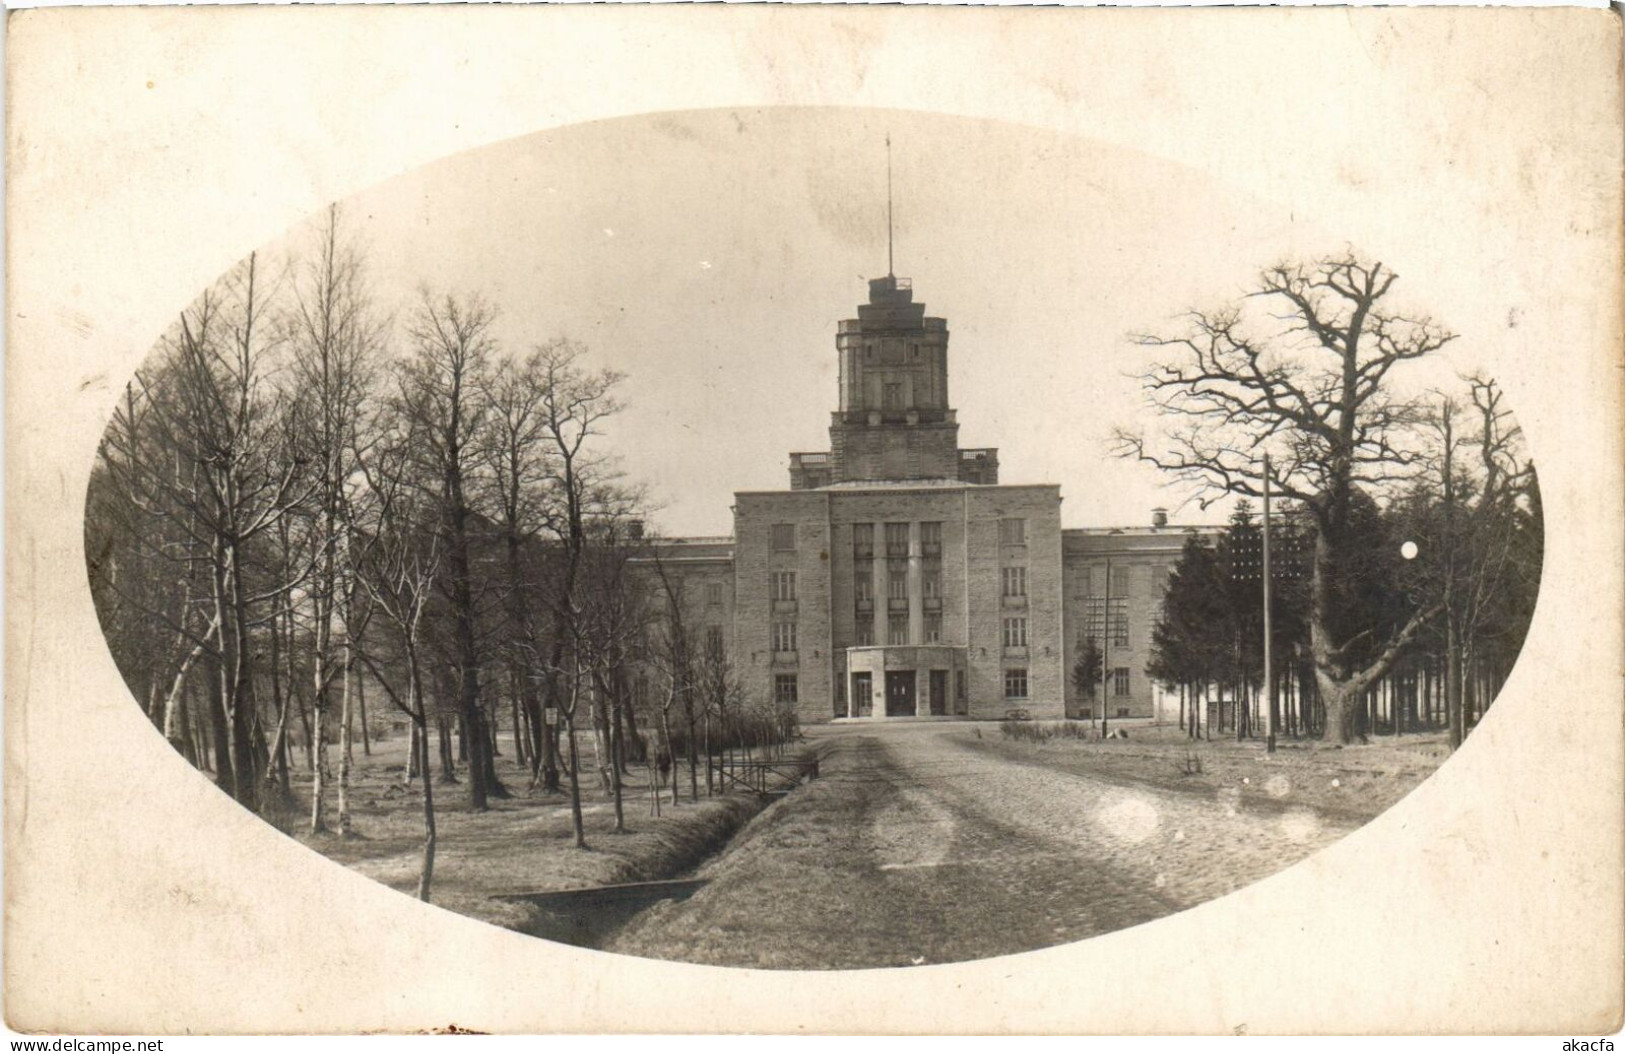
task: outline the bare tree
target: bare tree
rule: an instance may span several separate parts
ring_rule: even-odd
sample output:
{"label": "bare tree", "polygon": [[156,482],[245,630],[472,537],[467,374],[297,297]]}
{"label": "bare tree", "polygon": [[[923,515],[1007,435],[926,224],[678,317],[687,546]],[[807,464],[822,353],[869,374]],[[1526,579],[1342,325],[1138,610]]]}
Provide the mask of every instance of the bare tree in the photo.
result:
{"label": "bare tree", "polygon": [[713,756],[711,733],[714,726],[720,733],[725,733],[732,714],[740,712],[744,695],[743,689],[725,646],[720,638],[708,637],[701,652],[697,677],[697,719],[703,722],[705,733],[704,753],[707,759],[707,781],[709,790],[711,779],[710,760]]}
{"label": "bare tree", "polygon": [[589,370],[582,362],[586,349],[570,341],[557,340],[538,346],[532,355],[542,433],[548,452],[548,512],[542,527],[557,559],[545,593],[553,627],[547,653],[534,655],[535,667],[546,671],[549,704],[563,716],[569,743],[570,798],[577,846],[586,846],[580,810],[579,765],[576,735],[577,709],[590,673],[586,651],[587,614],[580,581],[590,522],[613,499],[613,472],[591,441],[600,434],[601,424],[621,408],[613,393],[622,376],[612,370]]}
{"label": "bare tree", "polygon": [[384,648],[385,662],[376,661],[370,634],[360,656],[391,700],[413,722],[411,768],[420,776],[423,800],[424,835],[418,897],[430,901],[436,849],[436,828],[427,721],[428,712],[420,631],[440,567],[442,535],[433,504],[409,481],[415,435],[408,429],[358,455],[356,464],[367,482],[367,496],[352,507],[355,581],[376,606],[390,628],[390,647]]}
{"label": "bare tree", "polygon": [[1356,495],[1414,478],[1422,453],[1410,439],[1422,413],[1418,401],[1395,396],[1387,379],[1394,368],[1437,352],[1456,336],[1427,317],[1405,315],[1386,303],[1397,276],[1390,269],[1349,254],[1305,264],[1283,264],[1264,270],[1250,296],[1265,305],[1276,325],[1260,324],[1237,306],[1214,312],[1193,312],[1190,331],[1179,337],[1140,337],[1142,346],[1176,353],[1142,376],[1148,399],[1173,426],[1154,445],[1137,433],[1118,431],[1116,453],[1148,462],[1206,490],[1254,497],[1263,495],[1262,453],[1272,454],[1271,484],[1276,495],[1301,502],[1316,526],[1310,608],[1311,651],[1330,730],[1344,743],[1353,739],[1359,701],[1440,608],[1436,602],[1418,608],[1384,641],[1375,641],[1371,626],[1351,624],[1344,598],[1352,588]]}
{"label": "bare tree", "polygon": [[548,376],[541,354],[534,352],[521,361],[503,360],[485,380],[486,428],[480,438],[481,455],[487,466],[488,505],[502,534],[507,574],[504,586],[507,620],[505,639],[510,681],[520,707],[528,736],[532,785],[558,790],[553,728],[544,719],[538,685],[544,674],[532,661],[541,651],[541,634],[531,596],[542,587],[541,572],[547,560],[540,541],[544,529],[558,513],[551,458],[555,448],[549,441],[543,414],[546,403]]}
{"label": "bare tree", "polygon": [[701,656],[694,640],[685,602],[685,584],[681,576],[666,565],[657,542],[649,549],[656,599],[654,638],[650,643],[648,659],[661,676],[664,686],[660,707],[660,726],[665,749],[672,762],[672,804],[677,804],[679,799],[671,732],[671,712],[675,706],[686,718],[691,800],[698,801],[697,786],[696,699],[700,691]]}
{"label": "bare tree", "polygon": [[487,409],[480,390],[495,346],[490,331],[495,314],[481,299],[434,295],[425,290],[408,327],[413,353],[399,368],[397,405],[415,437],[416,479],[431,492],[438,505],[444,573],[439,578],[451,626],[453,668],[458,710],[469,740],[469,801],[472,809],[485,810],[490,796],[506,794],[495,774],[491,737],[481,698],[477,587],[474,564],[475,515],[472,480],[478,465],[477,441]]}
{"label": "bare tree", "polygon": [[1502,611],[1504,598],[1517,587],[1513,576],[1520,525],[1517,503],[1528,499],[1535,484],[1534,469],[1524,452],[1522,434],[1505,405],[1504,394],[1495,380],[1476,374],[1466,378],[1467,401],[1439,392],[1427,420],[1434,444],[1430,460],[1434,478],[1426,480],[1423,507],[1438,509],[1416,533],[1428,543],[1422,566],[1425,592],[1440,606],[1444,623],[1445,701],[1451,746],[1459,747],[1467,731],[1466,694],[1477,640]]}
{"label": "bare tree", "polygon": [[622,780],[627,672],[629,652],[643,637],[646,619],[641,594],[627,566],[634,550],[625,535],[625,524],[612,519],[592,523],[581,566],[581,620],[577,643],[591,679],[595,737],[601,779],[614,802],[616,833],[625,831]]}
{"label": "bare tree", "polygon": [[104,449],[103,466],[119,499],[162,521],[164,529],[129,541],[186,568],[181,577],[184,600],[178,607],[158,596],[120,590],[118,595],[172,632],[183,651],[165,708],[184,698],[183,684],[199,658],[206,669],[216,779],[244,805],[258,809],[269,756],[252,692],[253,636],[264,608],[298,583],[253,574],[257,553],[311,491],[303,460],[286,446],[287,401],[269,379],[281,341],[269,322],[271,297],[256,254],[250,256],[188,308],[161,344],[158,368],[138,373],[127,406],[144,405],[144,442],[129,447],[116,438]]}
{"label": "bare tree", "polygon": [[[315,567],[304,593],[310,613],[312,690],[315,758],[311,796],[311,831],[323,832],[327,773],[326,734],[330,688],[336,678],[341,686],[339,802],[340,835],[349,834],[348,785],[351,765],[350,720],[354,582],[346,558],[348,496],[356,474],[357,425],[363,420],[382,334],[367,297],[361,253],[342,230],[339,208],[330,205],[317,232],[317,251],[295,288],[291,327],[291,371],[298,425],[295,435],[315,488],[310,500],[309,532]],[[334,632],[341,634],[341,643],[335,648]]]}

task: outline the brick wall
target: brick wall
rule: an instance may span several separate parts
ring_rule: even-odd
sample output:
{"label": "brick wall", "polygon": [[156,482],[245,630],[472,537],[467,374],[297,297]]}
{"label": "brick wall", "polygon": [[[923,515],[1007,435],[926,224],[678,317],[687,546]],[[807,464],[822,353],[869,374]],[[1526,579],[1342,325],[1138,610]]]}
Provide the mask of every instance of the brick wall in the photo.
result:
{"label": "brick wall", "polygon": [[[966,491],[965,527],[969,612],[970,717],[1001,718],[1008,709],[1025,709],[1035,718],[1058,718],[1064,715],[1062,624],[1060,497],[1058,486],[971,488]],[[1002,597],[1001,569],[1020,565],[1027,569],[1026,601]],[[1027,618],[1027,645],[1024,651],[1007,651],[1003,644],[1003,619],[1011,617]],[[1027,669],[1028,692],[1025,700],[1005,697],[1005,672],[1021,668]],[[1006,519],[1025,519],[1025,545],[1006,545],[1000,539],[1000,521]]]}
{"label": "brick wall", "polygon": [[[776,674],[796,676],[798,715],[803,722],[827,721],[831,716],[830,591],[830,537],[828,519],[828,491],[788,492],[745,492],[735,496],[734,601],[734,664],[748,698],[756,702],[774,699]],[[775,621],[793,621],[796,625],[796,652],[774,653],[771,633]],[[773,601],[771,575],[775,571],[794,571],[796,598],[793,603]],[[772,537],[774,524],[794,525],[794,550],[774,550]]]}

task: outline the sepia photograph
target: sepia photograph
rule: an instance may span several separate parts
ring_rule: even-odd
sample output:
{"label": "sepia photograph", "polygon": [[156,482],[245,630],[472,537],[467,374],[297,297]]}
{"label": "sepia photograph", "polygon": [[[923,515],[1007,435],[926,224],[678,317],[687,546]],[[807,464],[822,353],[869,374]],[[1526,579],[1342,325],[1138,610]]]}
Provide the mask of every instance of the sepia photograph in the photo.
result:
{"label": "sepia photograph", "polygon": [[[526,958],[624,973],[634,1003],[670,963],[707,967],[742,1000],[780,985],[887,988],[952,964],[1038,972],[1019,957],[1129,931],[1196,972],[1228,973],[1203,905],[1264,913],[1294,930],[1412,941],[1420,915],[1497,940],[1528,908],[1473,923],[1468,899],[1513,897],[1508,879],[1464,879],[1492,849],[1484,825],[1510,823],[1532,840],[1555,802],[1518,765],[1590,769],[1596,792],[1566,799],[1603,854],[1562,879],[1587,897],[1564,908],[1593,929],[1587,1006],[1504,1002],[1529,1031],[1618,1019],[1620,925],[1619,436],[1589,457],[1562,429],[1607,435],[1619,422],[1619,279],[1570,285],[1596,261],[1619,262],[1618,142],[1576,131],[1567,180],[1535,194],[1593,210],[1548,237],[1539,211],[1479,220],[1455,245],[1397,218],[1409,193],[1477,201],[1483,169],[1424,168],[1440,193],[1340,160],[1341,202],[1313,212],[1260,153],[1256,177],[1031,114],[802,93],[722,105],[673,91],[664,100],[490,137],[277,213],[254,242],[215,240],[208,276],[113,336],[93,308],[45,307],[53,325],[114,342],[93,373],[40,358],[22,329],[9,361],[78,387],[49,575],[88,628],[55,660],[10,642],[9,683],[82,664],[109,672],[90,712],[116,750],[73,762],[122,799],[120,768],[139,755],[139,785],[194,804],[142,817],[158,860],[174,840],[263,877],[231,895],[307,930],[358,918],[312,886],[295,913],[305,872],[392,917],[452,930],[480,974]],[[691,15],[697,44],[725,24],[839,40],[842,20],[893,39],[967,18],[998,20],[1066,79],[1040,13],[777,13]],[[994,1019],[862,1016],[867,1031],[1248,1031],[1243,1015],[1175,1012],[1150,999],[1092,1027],[1059,1009]],[[1260,1031],[1514,1030],[1446,997],[1435,1015],[1352,939],[1347,964],[1395,998],[1318,1020],[1282,1015]],[[8,969],[17,984],[18,916],[39,881],[16,789],[37,777],[29,739],[62,712],[8,689]],[[1278,13],[1284,80],[1315,41],[1416,50],[1471,20],[1462,12],[1307,21]],[[1056,14],[1091,47],[1138,43],[1115,68],[1156,82],[1167,59],[1149,21],[1195,35],[1212,14]],[[596,1017],[589,1030],[843,1030],[823,1011],[792,1018]],[[272,1005],[218,1031],[422,1030],[424,1015],[302,1018]],[[13,383],[7,409],[14,460],[52,432],[51,413]],[[455,1026],[502,1032],[583,1027],[472,1001]],[[106,40],[106,27],[61,17],[21,42],[44,55],[85,26],[84,42]],[[1566,423],[1551,390],[1566,361],[1596,377]],[[39,549],[7,589],[40,631]],[[1538,100],[1516,116],[1538,145],[1519,171],[1554,157]],[[176,871],[157,911],[196,912],[203,897]],[[1606,19],[1542,20],[1555,41],[1596,38]],[[254,188],[211,186],[210,209],[253,208]],[[1429,807],[1478,833],[1413,834]],[[95,818],[101,793],[81,782],[64,802]],[[42,156],[13,125],[12,172]],[[1590,650],[1598,665],[1571,677],[1553,656]],[[109,1020],[180,1027],[131,1003]],[[651,33],[672,14],[601,16]],[[1528,802],[1530,823],[1490,804],[1495,794]],[[1359,868],[1386,868],[1396,888],[1376,894]],[[1256,972],[1287,999],[1301,975]],[[575,40],[597,39],[593,15],[572,14]],[[1493,255],[1520,238],[1540,264]],[[1175,61],[1187,105],[1203,80]],[[207,28],[195,11],[156,37]],[[31,513],[10,477],[11,521]],[[1219,118],[1238,136],[1246,103]]]}
{"label": "sepia photograph", "polygon": [[[1539,592],[1543,529],[1537,474],[1503,390],[1428,310],[1426,286],[1355,247],[1293,256],[1306,235],[1277,218],[1234,237],[1222,225],[1248,205],[1167,166],[986,122],[813,110],[685,113],[607,122],[476,152],[326,210],[278,244],[252,253],[184,309],[126,388],[101,444],[86,500],[86,571],[110,651],[156,732],[240,805],[304,844],[391,887],[524,933],[632,954],[733,966],[816,969],[904,966],[999,955],[1092,936],[1190,907],[1289,865],[1372,818],[1431,773],[1484,717],[1517,657]],[[1149,225],[1112,208],[1130,188],[1180,205]],[[992,170],[1016,206],[991,218],[975,173]],[[1170,278],[1192,236],[1211,249],[1205,266]]]}

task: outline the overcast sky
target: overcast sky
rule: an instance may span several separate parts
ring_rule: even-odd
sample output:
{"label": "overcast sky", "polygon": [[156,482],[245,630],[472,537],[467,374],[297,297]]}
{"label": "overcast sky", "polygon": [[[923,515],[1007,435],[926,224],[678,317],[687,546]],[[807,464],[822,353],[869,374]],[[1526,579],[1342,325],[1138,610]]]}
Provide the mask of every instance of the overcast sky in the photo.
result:
{"label": "overcast sky", "polygon": [[[1215,521],[1224,508],[1202,512],[1154,471],[1110,458],[1105,443],[1114,425],[1145,423],[1132,372],[1147,362],[1130,333],[1177,330],[1181,311],[1232,301],[1261,266],[1285,257],[1341,250],[1347,240],[1231,189],[1220,178],[1118,147],[1017,125],[917,113],[852,109],[776,109],[658,114],[573,126],[454,156],[388,182],[343,204],[368,246],[373,285],[381,300],[407,311],[417,285],[482,294],[500,309],[498,334],[509,350],[563,335],[587,343],[596,362],[624,371],[627,409],[610,427],[608,443],[661,506],[654,519],[666,534],[728,533],[733,491],[787,487],[787,452],[827,449],[829,415],[837,400],[836,325],[866,297],[865,279],[886,273],[886,146],[893,139],[896,273],[913,279],[916,298],[949,323],[950,400],[959,412],[961,446],[998,446],[1003,483],[1061,483],[1068,527],[1148,523],[1152,506],[1169,506],[1176,521]],[[1396,290],[1407,302],[1427,305],[1427,288],[1402,278]]]}

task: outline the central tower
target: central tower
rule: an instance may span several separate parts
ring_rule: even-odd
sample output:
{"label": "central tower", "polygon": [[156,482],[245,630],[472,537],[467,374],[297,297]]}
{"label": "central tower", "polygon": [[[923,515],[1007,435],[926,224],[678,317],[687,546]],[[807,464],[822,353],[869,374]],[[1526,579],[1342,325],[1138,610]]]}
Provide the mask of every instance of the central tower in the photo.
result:
{"label": "central tower", "polygon": [[925,305],[915,302],[910,280],[890,274],[869,280],[869,302],[858,306],[857,317],[840,321],[836,339],[839,362],[839,406],[831,415],[829,452],[791,454],[791,489],[810,489],[842,483],[948,481],[993,485],[998,483],[997,450],[958,448],[958,422],[948,397],[948,329],[945,319],[925,316]]}
{"label": "central tower", "polygon": [[830,425],[832,476],[837,481],[958,479],[958,425],[949,404],[947,362],[948,330],[944,319],[925,317],[924,305],[915,303],[909,280],[889,275],[869,281],[869,302],[858,307],[858,317],[840,321],[837,338],[840,381],[839,403]]}

